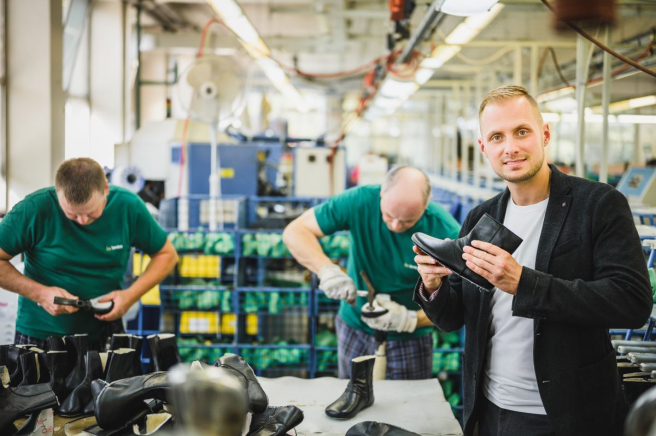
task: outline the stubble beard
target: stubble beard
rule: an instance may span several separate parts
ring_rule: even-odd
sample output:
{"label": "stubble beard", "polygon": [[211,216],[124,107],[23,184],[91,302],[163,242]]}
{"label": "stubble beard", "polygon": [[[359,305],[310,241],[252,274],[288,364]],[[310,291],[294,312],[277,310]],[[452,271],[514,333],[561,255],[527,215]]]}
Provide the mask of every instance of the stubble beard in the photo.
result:
{"label": "stubble beard", "polygon": [[531,166],[529,170],[525,174],[521,174],[516,176],[509,174],[505,174],[503,171],[503,163],[500,171],[494,171],[498,176],[504,180],[511,183],[521,183],[529,180],[535,176],[540,170],[543,165],[545,157],[543,153],[539,161],[535,165]]}

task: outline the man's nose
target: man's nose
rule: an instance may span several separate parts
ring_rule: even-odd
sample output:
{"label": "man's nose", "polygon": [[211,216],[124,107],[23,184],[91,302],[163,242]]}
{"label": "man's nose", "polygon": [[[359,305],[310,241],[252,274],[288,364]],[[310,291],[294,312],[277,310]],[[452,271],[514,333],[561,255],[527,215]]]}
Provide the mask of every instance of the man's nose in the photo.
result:
{"label": "man's nose", "polygon": [[78,215],[77,218],[77,222],[82,225],[86,224],[87,223],[89,218],[88,217],[87,215]]}
{"label": "man's nose", "polygon": [[506,142],[505,147],[505,153],[511,155],[518,153],[519,151],[518,143],[513,138],[509,138]]}

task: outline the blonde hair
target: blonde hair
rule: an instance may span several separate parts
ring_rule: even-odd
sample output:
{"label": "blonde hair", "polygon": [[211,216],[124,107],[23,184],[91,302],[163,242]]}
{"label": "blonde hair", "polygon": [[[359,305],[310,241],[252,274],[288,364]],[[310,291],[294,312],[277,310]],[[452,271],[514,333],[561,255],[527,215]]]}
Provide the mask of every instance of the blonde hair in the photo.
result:
{"label": "blonde hair", "polygon": [[106,178],[104,170],[95,160],[88,158],[74,158],[65,161],[61,164],[56,173],[55,180],[55,187],[58,192],[62,192],[67,201],[72,205],[78,206],[86,204],[92,196],[94,192],[104,193],[106,185]]}
{"label": "blonde hair", "polygon": [[479,108],[479,123],[480,125],[481,115],[488,104],[495,104],[501,102],[507,101],[512,99],[525,97],[533,108],[537,119],[542,126],[543,122],[543,118],[537,102],[524,87],[517,85],[511,85],[499,87],[488,93],[483,100]]}

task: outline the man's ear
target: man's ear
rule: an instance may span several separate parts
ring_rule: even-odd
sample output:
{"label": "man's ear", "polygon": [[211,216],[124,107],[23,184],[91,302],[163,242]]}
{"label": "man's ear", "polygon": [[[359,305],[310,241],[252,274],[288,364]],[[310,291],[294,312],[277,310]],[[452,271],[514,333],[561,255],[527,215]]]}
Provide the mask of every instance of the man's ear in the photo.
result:
{"label": "man's ear", "polygon": [[545,123],[543,126],[544,148],[545,147],[549,144],[551,136],[550,131],[550,127],[548,123]]}
{"label": "man's ear", "polygon": [[104,195],[107,196],[109,192],[109,184],[107,180],[106,182],[104,193]]}
{"label": "man's ear", "polygon": [[480,152],[487,158],[485,147],[484,143],[483,142],[481,137],[479,137],[478,139],[479,149],[480,147]]}

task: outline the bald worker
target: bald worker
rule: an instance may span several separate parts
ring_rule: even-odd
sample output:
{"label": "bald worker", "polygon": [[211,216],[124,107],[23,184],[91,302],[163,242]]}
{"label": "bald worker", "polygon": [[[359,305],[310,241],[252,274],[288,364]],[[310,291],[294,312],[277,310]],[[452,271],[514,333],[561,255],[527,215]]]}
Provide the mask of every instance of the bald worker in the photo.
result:
{"label": "bald worker", "polygon": [[[319,287],[329,298],[342,300],[335,324],[338,340],[339,378],[349,378],[352,358],[375,354],[374,330],[388,331],[387,354],[387,379],[423,379],[431,377],[432,361],[432,347],[431,324],[424,313],[412,299],[414,286],[419,276],[414,263],[413,243],[410,238],[414,232],[422,232],[441,238],[457,238],[460,226],[450,214],[431,200],[431,188],[429,179],[422,171],[411,167],[396,167],[388,173],[382,185],[368,185],[350,189],[307,211],[287,226],[283,234],[283,240],[296,260],[320,277]],[[344,229],[350,231],[350,249],[346,273],[325,255],[317,239]],[[366,286],[359,273],[365,270],[378,294],[387,294],[390,298],[377,297],[377,304],[387,309],[388,313],[378,318],[361,318],[361,309],[368,299],[356,296],[356,290],[365,290]]]}

